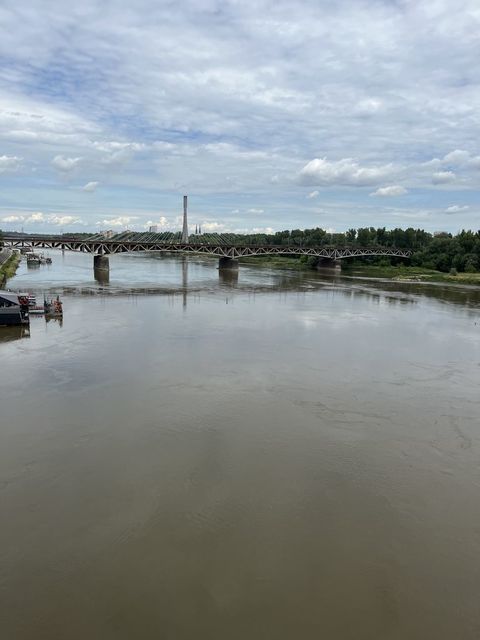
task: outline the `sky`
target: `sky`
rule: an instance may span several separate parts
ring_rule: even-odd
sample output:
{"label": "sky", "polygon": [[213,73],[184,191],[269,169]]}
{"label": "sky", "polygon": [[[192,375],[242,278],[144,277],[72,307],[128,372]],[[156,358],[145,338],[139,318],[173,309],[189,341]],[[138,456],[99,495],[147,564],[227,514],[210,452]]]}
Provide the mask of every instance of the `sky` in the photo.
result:
{"label": "sky", "polygon": [[59,0],[2,0],[0,14],[0,229],[43,233],[54,231],[143,230],[155,223],[160,230],[181,229],[182,195],[189,194],[189,227],[201,224],[204,231],[257,232],[319,227],[340,232],[352,227],[423,228],[433,232],[480,228],[480,2],[476,0],[221,0],[149,1],[87,0],[68,4]]}

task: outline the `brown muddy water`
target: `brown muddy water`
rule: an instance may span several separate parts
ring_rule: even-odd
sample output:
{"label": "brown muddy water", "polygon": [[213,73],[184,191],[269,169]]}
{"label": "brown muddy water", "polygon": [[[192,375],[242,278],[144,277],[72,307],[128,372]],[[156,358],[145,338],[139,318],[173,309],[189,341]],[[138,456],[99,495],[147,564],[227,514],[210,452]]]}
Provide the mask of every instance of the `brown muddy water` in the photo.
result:
{"label": "brown muddy water", "polygon": [[480,291],[470,288],[370,282],[305,273],[277,272],[252,266],[241,267],[239,276],[219,276],[214,260],[120,256],[111,258],[110,282],[94,281],[91,256],[52,252],[54,263],[30,272],[23,263],[10,288],[62,295],[65,312],[63,323],[32,317],[30,331],[0,329],[0,638],[7,640],[187,640],[326,639],[330,640],[477,639],[480,635]]}

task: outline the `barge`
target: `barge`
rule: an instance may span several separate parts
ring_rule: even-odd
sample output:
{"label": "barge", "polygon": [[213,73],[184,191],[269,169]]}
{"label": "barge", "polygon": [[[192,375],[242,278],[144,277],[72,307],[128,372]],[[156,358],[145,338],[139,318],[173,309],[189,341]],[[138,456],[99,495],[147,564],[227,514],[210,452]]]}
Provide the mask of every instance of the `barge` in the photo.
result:
{"label": "barge", "polygon": [[4,290],[0,290],[0,326],[15,326],[29,324],[29,301],[27,296]]}

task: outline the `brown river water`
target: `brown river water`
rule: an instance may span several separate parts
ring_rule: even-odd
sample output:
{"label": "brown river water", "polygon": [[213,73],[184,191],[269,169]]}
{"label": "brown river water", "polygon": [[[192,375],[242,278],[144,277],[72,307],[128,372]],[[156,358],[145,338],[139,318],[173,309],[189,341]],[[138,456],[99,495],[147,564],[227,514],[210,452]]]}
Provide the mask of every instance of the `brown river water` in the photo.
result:
{"label": "brown river water", "polygon": [[113,256],[109,282],[94,280],[91,255],[51,252],[54,264],[29,271],[23,262],[9,288],[49,295],[60,293],[64,303],[64,322],[32,317],[30,330],[0,329],[0,639],[5,640],[269,640],[416,640],[471,640],[480,638],[480,289],[372,281],[241,265],[239,276],[219,274],[214,259],[137,256]]}

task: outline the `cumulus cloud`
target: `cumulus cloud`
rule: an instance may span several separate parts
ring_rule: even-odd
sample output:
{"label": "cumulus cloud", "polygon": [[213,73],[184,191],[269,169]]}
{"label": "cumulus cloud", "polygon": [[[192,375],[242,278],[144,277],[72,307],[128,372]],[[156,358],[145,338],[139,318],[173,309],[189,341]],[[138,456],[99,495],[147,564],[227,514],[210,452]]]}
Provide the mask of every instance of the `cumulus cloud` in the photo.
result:
{"label": "cumulus cloud", "polygon": [[6,222],[10,223],[15,222],[20,222],[24,220],[24,216],[10,215],[8,216],[3,217],[0,219],[2,222]]}
{"label": "cumulus cloud", "polygon": [[86,192],[94,192],[98,186],[100,182],[96,181],[92,181],[87,183],[83,186],[82,190]]}
{"label": "cumulus cloud", "polygon": [[460,165],[468,163],[470,160],[471,156],[469,152],[464,150],[459,150],[457,149],[451,152],[450,152],[443,157],[442,162],[451,164]]}
{"label": "cumulus cloud", "polygon": [[72,157],[74,158],[65,157],[62,155],[56,155],[51,162],[51,165],[58,171],[66,173],[72,171],[79,163],[83,159],[80,157]]}
{"label": "cumulus cloud", "polygon": [[225,224],[219,223],[215,221],[205,221],[201,223],[201,228],[203,233],[223,233],[227,231],[227,228]]}
{"label": "cumulus cloud", "polygon": [[446,213],[451,214],[460,213],[469,210],[470,207],[467,205],[451,205],[453,206],[449,206],[446,210]]}
{"label": "cumulus cloud", "polygon": [[329,161],[325,158],[315,158],[306,164],[300,172],[299,179],[301,184],[310,185],[318,185],[331,186],[335,185],[354,186],[360,186],[371,185],[383,180],[394,173],[394,166],[390,163],[382,166],[364,167],[360,166],[358,162],[351,158],[345,158],[338,161]]}
{"label": "cumulus cloud", "polygon": [[27,224],[34,224],[62,226],[66,226],[78,224],[84,224],[84,222],[80,217],[69,215],[45,214],[42,212],[33,212],[33,213],[22,215],[11,215],[0,218],[4,222],[19,222]]}
{"label": "cumulus cloud", "polygon": [[271,227],[255,227],[247,231],[247,233],[260,234],[270,234],[274,233],[274,229]]}
{"label": "cumulus cloud", "polygon": [[435,172],[432,176],[432,183],[435,185],[447,184],[452,183],[456,181],[456,174],[451,171],[441,171]]}
{"label": "cumulus cloud", "polygon": [[311,192],[306,196],[309,199],[313,199],[318,197],[319,195],[319,191],[317,190],[315,190]]}
{"label": "cumulus cloud", "polygon": [[148,148],[147,144],[136,142],[107,141],[101,143],[95,142],[94,146],[96,150],[102,152],[101,161],[102,165],[121,165],[127,163],[135,154]]}
{"label": "cumulus cloud", "polygon": [[152,226],[157,226],[157,228],[163,230],[167,229],[172,226],[167,217],[163,216],[162,216],[156,220],[148,220],[143,226],[143,228],[148,229]]}
{"label": "cumulus cloud", "polygon": [[467,151],[457,149],[445,155],[441,161],[442,164],[445,164],[460,167],[476,168],[480,168],[480,155],[473,155]]}
{"label": "cumulus cloud", "polygon": [[25,218],[25,222],[32,223],[43,223],[47,220],[46,219],[45,215],[41,212],[36,212],[29,215],[29,216]]}
{"label": "cumulus cloud", "polygon": [[47,218],[47,222],[54,225],[59,226],[67,226],[71,225],[84,224],[83,220],[79,217],[70,215],[49,215]]}
{"label": "cumulus cloud", "polygon": [[13,172],[17,171],[21,164],[22,158],[16,156],[12,156],[2,155],[0,158],[0,174],[7,172]]}
{"label": "cumulus cloud", "polygon": [[139,218],[136,216],[120,216],[118,217],[107,218],[96,222],[96,226],[120,227],[126,227]]}
{"label": "cumulus cloud", "polygon": [[[363,207],[362,224],[388,224],[379,200],[367,196],[385,185],[409,184],[444,212],[440,198],[448,188],[479,189],[480,148],[475,146],[480,137],[475,73],[480,47],[475,28],[479,0],[462,0],[461,10],[446,0],[424,2],[340,0],[320,3],[309,0],[261,0],[257,3],[222,2],[211,0],[190,3],[188,12],[179,4],[144,0],[127,11],[118,11],[118,2],[106,3],[99,19],[99,0],[82,0],[83,20],[74,5],[65,5],[60,13],[53,2],[30,1],[20,17],[13,3],[3,3],[1,50],[9,59],[0,79],[0,143],[6,158],[28,157],[29,173],[22,176],[23,189],[2,170],[2,197],[27,211],[46,205],[38,204],[39,185],[45,202],[66,198],[93,226],[97,219],[81,189],[64,191],[50,183],[52,164],[64,180],[88,166],[82,185],[91,178],[113,186],[109,207],[100,217],[138,214],[143,222],[159,207],[176,213],[171,194],[187,192],[201,196],[203,205],[218,222],[234,223],[237,206],[245,214],[249,202],[261,202],[269,216],[264,223],[277,228],[311,225],[312,205],[295,185],[311,185],[311,189],[335,186],[325,194],[325,224],[345,228],[357,224],[359,207]],[[432,185],[432,173],[454,172],[456,181],[441,179]],[[90,74],[87,60],[94,60],[100,74]],[[58,93],[45,90],[56,82]],[[438,156],[427,165],[422,159]]]}
{"label": "cumulus cloud", "polygon": [[371,196],[392,197],[404,195],[408,192],[407,189],[402,186],[398,185],[388,186],[379,188],[374,192],[370,193],[370,197]]}

